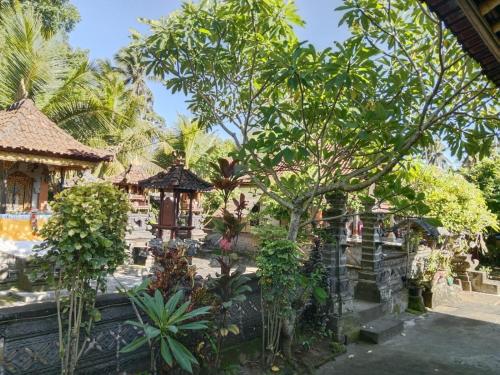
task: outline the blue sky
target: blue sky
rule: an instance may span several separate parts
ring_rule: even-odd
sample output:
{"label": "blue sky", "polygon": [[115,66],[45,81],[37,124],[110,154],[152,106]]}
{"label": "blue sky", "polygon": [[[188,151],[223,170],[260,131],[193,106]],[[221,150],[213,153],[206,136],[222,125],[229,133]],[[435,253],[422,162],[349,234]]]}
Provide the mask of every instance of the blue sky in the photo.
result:
{"label": "blue sky", "polygon": [[[154,19],[167,15],[179,7],[181,0],[72,0],[71,2],[78,7],[81,15],[81,21],[70,35],[70,41],[73,46],[88,50],[92,59],[111,59],[118,50],[129,43],[129,29],[136,29],[142,32],[148,31],[138,20],[140,17]],[[338,27],[339,13],[333,10],[341,4],[342,0],[296,0],[299,13],[306,23],[305,27],[296,29],[300,39],[307,40],[312,43],[318,48],[325,48],[332,45],[333,41],[343,41],[347,36],[347,29]],[[168,126],[173,124],[178,114],[188,114],[183,95],[172,95],[164,87],[157,83],[152,83],[151,87],[155,97],[155,110],[164,117]]]}

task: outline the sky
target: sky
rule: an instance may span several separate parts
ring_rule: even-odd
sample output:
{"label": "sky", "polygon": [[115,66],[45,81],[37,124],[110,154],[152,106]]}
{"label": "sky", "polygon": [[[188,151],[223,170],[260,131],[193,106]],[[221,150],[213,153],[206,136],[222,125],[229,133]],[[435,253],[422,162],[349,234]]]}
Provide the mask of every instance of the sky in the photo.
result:
{"label": "sky", "polygon": [[[72,46],[88,50],[91,59],[111,59],[118,50],[129,43],[130,30],[135,29],[143,33],[147,33],[148,29],[137,20],[141,18],[156,19],[166,15],[179,8],[182,0],[70,0],[78,8],[81,16],[81,21],[70,34],[70,42]],[[325,48],[331,46],[334,41],[341,41],[347,38],[348,33],[345,27],[339,28],[338,25],[340,14],[333,9],[342,4],[342,0],[296,0],[297,7],[300,15],[305,21],[306,25],[296,30],[300,39],[309,41],[319,48]],[[167,126],[173,126],[178,114],[190,115],[186,108],[185,99],[181,94],[173,95],[159,83],[151,83],[150,86],[153,91],[155,103],[155,111],[165,119]]]}

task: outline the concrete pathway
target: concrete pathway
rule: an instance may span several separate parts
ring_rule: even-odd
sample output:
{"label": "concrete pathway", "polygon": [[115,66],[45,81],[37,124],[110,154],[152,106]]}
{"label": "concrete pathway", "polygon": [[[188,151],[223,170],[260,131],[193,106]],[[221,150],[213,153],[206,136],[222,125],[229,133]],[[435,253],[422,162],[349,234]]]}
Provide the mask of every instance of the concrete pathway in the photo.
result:
{"label": "concrete pathway", "polygon": [[317,371],[318,375],[342,374],[357,375],[375,375],[379,374],[402,375],[430,374],[471,375],[500,374],[500,296],[464,292],[460,294],[460,299],[451,304],[441,306],[420,316],[404,314],[405,324],[404,333],[382,344],[376,345],[361,343],[349,345],[346,354],[323,366]]}
{"label": "concrete pathway", "polygon": [[[137,266],[125,266],[119,268],[114,275],[108,277],[107,288],[106,293],[115,293],[123,287],[129,289],[141,283],[143,279],[143,276],[147,274],[145,267]],[[54,292],[50,290],[41,292],[27,292],[15,290],[9,290],[5,291],[0,291],[0,307],[22,306],[31,303],[45,302],[55,300]],[[198,257],[193,257],[193,264],[196,268],[197,274],[205,278],[209,275],[215,277],[217,272],[220,272],[220,266],[216,265],[212,266],[209,259]],[[256,266],[246,266],[245,273],[252,273],[257,271]]]}

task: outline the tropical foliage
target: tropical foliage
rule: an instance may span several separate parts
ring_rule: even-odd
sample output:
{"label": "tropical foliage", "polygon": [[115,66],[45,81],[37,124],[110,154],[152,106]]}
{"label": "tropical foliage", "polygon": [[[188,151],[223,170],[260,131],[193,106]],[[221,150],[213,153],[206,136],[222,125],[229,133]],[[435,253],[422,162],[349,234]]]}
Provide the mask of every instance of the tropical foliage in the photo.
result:
{"label": "tropical foliage", "polygon": [[173,92],[183,92],[190,97],[188,104],[200,124],[208,128],[219,127],[229,135],[237,146],[237,155],[260,188],[290,212],[289,239],[295,239],[303,216],[321,196],[332,191],[350,192],[363,190],[391,172],[407,155],[428,145],[437,137],[450,146],[452,153],[460,158],[466,153],[487,153],[499,128],[494,102],[496,89],[484,78],[477,63],[463,52],[456,39],[430,11],[418,1],[346,1],[339,11],[343,12],[342,22],[348,25],[353,36],[332,49],[318,50],[312,45],[298,42],[293,26],[302,25],[293,2],[228,0],[223,2],[184,3],[180,11],[160,20],[150,22],[151,35],[144,38],[143,44],[149,72],[159,79]]}
{"label": "tropical foliage", "polygon": [[185,116],[179,116],[178,120],[173,129],[168,129],[163,135],[164,142],[156,151],[153,157],[154,162],[164,168],[168,168],[178,158],[182,159],[186,168],[190,169],[203,178],[208,178],[210,174],[210,164],[218,159],[217,158],[225,156],[232,150],[232,146],[230,142],[224,142],[214,134],[210,133],[197,122],[190,119]]}
{"label": "tropical foliage", "polygon": [[[136,350],[147,343],[152,351],[158,351],[163,361],[171,368],[177,363],[182,369],[191,373],[193,372],[193,365],[198,365],[198,362],[191,352],[179,340],[179,336],[188,331],[201,331],[208,328],[206,320],[199,320],[200,317],[205,316],[209,313],[211,307],[203,307],[188,311],[192,301],[187,300],[183,302],[183,291],[180,290],[174,294],[165,302],[163,296],[157,288],[153,296],[143,291],[138,293],[134,293],[130,295],[132,302],[144,312],[149,319],[150,323],[145,323],[142,319],[138,322],[134,321],[127,321],[127,324],[135,326],[143,330],[144,335],[134,340],[122,349],[121,352],[126,353]],[[156,361],[156,356],[153,356],[153,360]]]}
{"label": "tropical foliage", "polygon": [[[74,374],[79,360],[88,347],[90,340],[81,340],[80,329],[85,327],[85,333],[89,336],[93,322],[99,319],[100,314],[95,308],[95,302],[98,291],[105,291],[108,275],[113,273],[119,265],[123,264],[125,257],[125,235],[129,202],[125,195],[111,184],[97,183],[90,183],[72,187],[58,194],[52,204],[53,214],[40,233],[44,240],[37,248],[38,262],[49,276],[58,269],[55,285],[59,332],[59,351],[61,359],[61,374]],[[62,295],[67,291],[67,298]]]}
{"label": "tropical foliage", "polygon": [[298,290],[301,283],[301,254],[296,243],[289,240],[275,240],[277,241],[268,242],[261,250],[257,258],[258,272],[262,289],[262,311],[263,333],[262,335],[263,353],[269,353],[269,364],[273,363],[276,355],[281,348],[280,341],[282,337],[282,330],[290,321],[295,322],[293,316],[295,312],[292,307],[292,304],[297,297]]}
{"label": "tropical foliage", "polygon": [[70,32],[73,29],[80,19],[79,10],[68,0],[0,0],[0,11],[6,11],[11,8],[16,7],[19,9],[27,9],[31,7],[39,14],[43,23],[43,29],[45,34],[53,34],[62,31]]}
{"label": "tropical foliage", "polygon": [[90,62],[84,52],[74,50],[68,45],[64,32],[45,34],[43,21],[37,9],[27,5],[22,7],[4,9],[0,17],[0,44],[2,51],[0,58],[0,107],[4,108],[25,97],[33,99],[40,110],[56,123],[82,142],[96,147],[110,149],[115,156],[114,162],[98,169],[98,174],[116,174],[122,171],[132,163],[143,164],[151,160],[154,146],[161,143],[163,120],[152,110],[152,98],[141,72],[138,57],[134,59],[134,49],[130,47],[119,52],[116,59],[116,66],[109,62],[102,61],[95,64]]}
{"label": "tropical foliage", "polygon": [[463,170],[462,172],[468,180],[476,185],[483,193],[489,209],[500,219],[500,155],[493,155],[492,157],[484,159]]}
{"label": "tropical foliage", "polygon": [[431,217],[452,233],[474,235],[485,233],[489,228],[497,226],[496,216],[489,210],[481,190],[457,173],[450,171],[444,171],[439,168],[416,163],[406,171],[401,171],[409,188],[415,192],[420,194],[421,200],[416,202],[409,211],[415,215]]}

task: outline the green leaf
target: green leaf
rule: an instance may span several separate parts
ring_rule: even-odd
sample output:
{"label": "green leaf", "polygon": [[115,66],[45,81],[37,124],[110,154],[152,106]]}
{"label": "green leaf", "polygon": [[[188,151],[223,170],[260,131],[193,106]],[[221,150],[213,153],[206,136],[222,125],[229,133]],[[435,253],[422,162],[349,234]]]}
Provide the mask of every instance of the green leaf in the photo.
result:
{"label": "green leaf", "polygon": [[203,28],[199,28],[198,31],[204,34],[211,36],[213,34],[207,29]]}
{"label": "green leaf", "polygon": [[238,326],[234,324],[230,324],[227,328],[229,331],[230,332],[234,334],[234,335],[238,335],[240,332],[239,328]]}
{"label": "green leaf", "polygon": [[121,353],[128,353],[136,350],[141,347],[146,343],[147,343],[147,338],[144,336],[140,336],[142,337],[137,338],[127,345],[120,350]]}
{"label": "green leaf", "polygon": [[170,324],[172,324],[176,323],[178,319],[182,316],[189,307],[191,303],[189,300],[184,303],[170,316],[169,320]]}
{"label": "green leaf", "polygon": [[165,309],[167,312],[167,316],[170,316],[174,311],[176,307],[179,303],[183,296],[183,291],[179,290],[171,297],[165,305]]}
{"label": "green leaf", "polygon": [[188,323],[178,326],[179,330],[200,330],[209,328],[207,326],[208,321],[198,321],[194,322]]}
{"label": "green leaf", "polygon": [[164,361],[171,367],[172,367],[173,363],[173,358],[171,352],[167,343],[164,338],[161,338],[161,345],[160,349],[161,351],[161,355]]}
{"label": "green leaf", "polygon": [[192,364],[198,364],[197,360],[193,356],[186,347],[176,340],[169,336],[168,335],[167,340],[169,345],[175,359],[182,369],[192,374]]}

